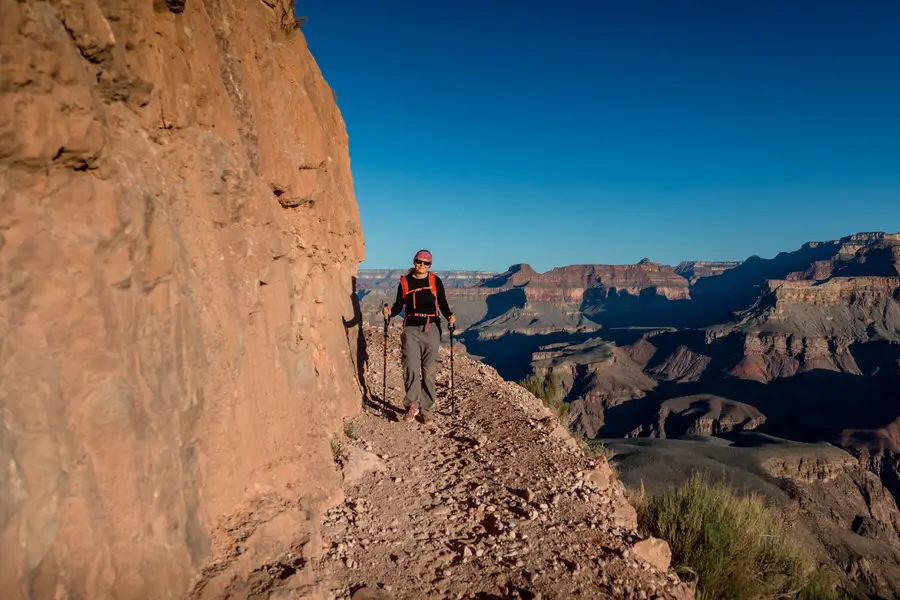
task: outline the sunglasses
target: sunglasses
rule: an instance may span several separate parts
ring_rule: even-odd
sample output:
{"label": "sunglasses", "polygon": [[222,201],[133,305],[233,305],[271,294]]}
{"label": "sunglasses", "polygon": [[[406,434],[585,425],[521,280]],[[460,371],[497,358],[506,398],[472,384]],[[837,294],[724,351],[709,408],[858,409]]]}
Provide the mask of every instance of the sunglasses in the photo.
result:
{"label": "sunglasses", "polygon": [[418,265],[420,264],[426,266],[430,266],[431,264],[431,262],[424,261],[416,259],[414,262],[417,266]]}

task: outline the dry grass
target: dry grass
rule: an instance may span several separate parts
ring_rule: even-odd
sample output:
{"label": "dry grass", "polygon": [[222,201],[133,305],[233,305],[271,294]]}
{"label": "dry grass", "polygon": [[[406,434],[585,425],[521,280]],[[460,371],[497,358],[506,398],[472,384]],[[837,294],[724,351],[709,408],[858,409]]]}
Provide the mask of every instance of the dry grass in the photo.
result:
{"label": "dry grass", "polygon": [[587,456],[592,457],[603,456],[608,460],[612,459],[615,455],[614,451],[606,446],[601,440],[577,438],[580,443],[583,453]]}
{"label": "dry grass", "polygon": [[297,30],[302,28],[307,19],[307,17],[296,15],[296,4],[295,0],[290,0],[289,5],[289,11],[282,8],[281,21],[281,29],[286,35],[290,35]]}
{"label": "dry grass", "polygon": [[781,598],[820,599],[840,598],[822,578],[813,559],[783,528],[777,514],[765,506],[759,496],[740,497],[727,485],[720,483],[711,484],[703,475],[695,474],[683,487],[651,497],[639,505],[639,524],[645,533],[664,539],[670,544],[676,569],[697,581],[697,600],[757,600]]}
{"label": "dry grass", "polygon": [[527,377],[519,382],[519,384],[541,400],[546,407],[556,414],[561,421],[565,421],[568,414],[569,405],[558,398],[559,394],[559,387],[557,379],[551,372],[543,377],[532,375]]}

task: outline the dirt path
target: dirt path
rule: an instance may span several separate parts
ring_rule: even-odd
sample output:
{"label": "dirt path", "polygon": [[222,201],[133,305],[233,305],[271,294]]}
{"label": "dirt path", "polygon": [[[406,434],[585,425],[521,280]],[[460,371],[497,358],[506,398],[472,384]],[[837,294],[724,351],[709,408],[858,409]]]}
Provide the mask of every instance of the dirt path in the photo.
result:
{"label": "dirt path", "polygon": [[335,597],[412,599],[427,598],[545,598],[692,598],[673,573],[666,574],[635,558],[634,510],[624,501],[622,485],[610,477],[604,458],[586,458],[537,399],[517,385],[502,380],[492,368],[465,357],[455,357],[456,393],[449,394],[449,351],[441,350],[442,365],[438,379],[440,397],[433,426],[406,423],[399,419],[403,393],[399,352],[399,330],[392,328],[387,372],[388,404],[380,404],[382,383],[381,330],[369,329],[366,333],[370,357],[366,383],[374,396],[363,413],[345,426],[345,438],[334,449],[346,476],[345,502],[326,515],[323,530],[325,554],[316,566],[317,580],[329,582]]}

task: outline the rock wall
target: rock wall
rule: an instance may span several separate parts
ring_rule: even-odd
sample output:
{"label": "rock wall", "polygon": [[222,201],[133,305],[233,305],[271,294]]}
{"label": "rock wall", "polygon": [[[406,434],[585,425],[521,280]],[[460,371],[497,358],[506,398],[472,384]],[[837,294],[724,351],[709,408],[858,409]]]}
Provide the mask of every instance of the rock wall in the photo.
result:
{"label": "rock wall", "polygon": [[288,0],[47,0],[0,0],[0,333],[0,595],[4,598],[184,598],[208,564],[221,565],[231,550],[217,541],[233,517],[264,502],[295,502],[302,506],[293,524],[276,528],[275,545],[314,535],[318,514],[341,494],[328,443],[344,417],[359,407],[357,315],[352,301],[353,281],[363,250],[344,123],[296,24]]}
{"label": "rock wall", "polygon": [[684,277],[692,284],[705,277],[717,276],[732,268],[739,266],[741,262],[715,262],[693,261],[686,261],[680,263],[674,267],[675,273]]}
{"label": "rock wall", "polygon": [[809,280],[795,281],[768,280],[767,284],[776,301],[776,312],[782,312],[789,309],[791,304],[800,304],[821,307],[858,305],[867,308],[877,307],[880,303],[893,298],[900,287],[900,277],[836,277],[821,283]]}
{"label": "rock wall", "polygon": [[798,374],[819,370],[848,373],[856,375],[861,374],[850,350],[853,340],[849,338],[806,337],[781,333],[764,334],[760,333],[749,333],[743,336],[743,357],[728,371],[731,375],[743,379],[756,380],[764,383],[780,378],[788,378]]}

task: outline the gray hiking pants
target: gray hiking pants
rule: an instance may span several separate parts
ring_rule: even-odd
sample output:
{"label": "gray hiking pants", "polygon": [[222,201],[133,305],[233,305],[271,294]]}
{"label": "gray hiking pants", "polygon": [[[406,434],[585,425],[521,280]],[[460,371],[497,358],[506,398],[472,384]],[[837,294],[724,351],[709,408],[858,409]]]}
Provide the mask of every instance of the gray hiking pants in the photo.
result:
{"label": "gray hiking pants", "polygon": [[422,326],[410,326],[404,327],[402,335],[402,361],[406,394],[404,404],[405,408],[415,404],[421,412],[426,413],[431,411],[436,398],[435,381],[438,365],[437,361],[440,342],[440,329],[432,322],[424,332]]}

